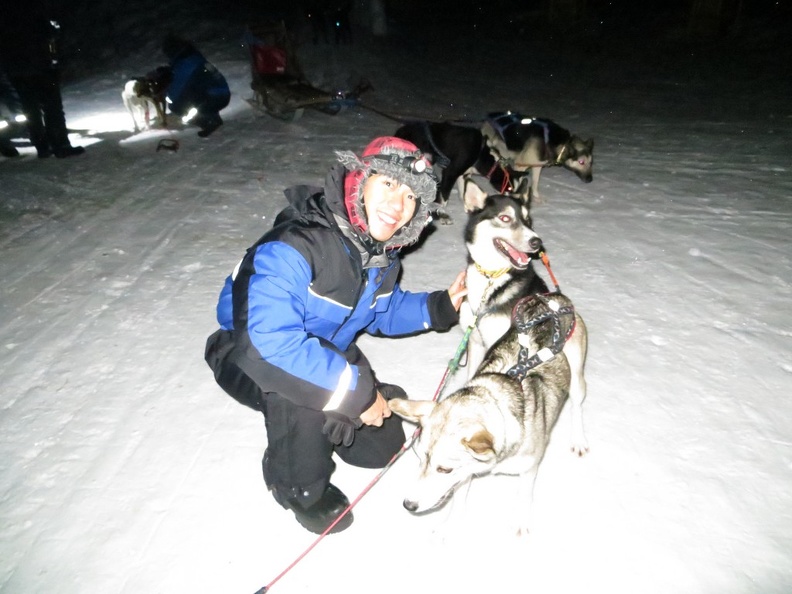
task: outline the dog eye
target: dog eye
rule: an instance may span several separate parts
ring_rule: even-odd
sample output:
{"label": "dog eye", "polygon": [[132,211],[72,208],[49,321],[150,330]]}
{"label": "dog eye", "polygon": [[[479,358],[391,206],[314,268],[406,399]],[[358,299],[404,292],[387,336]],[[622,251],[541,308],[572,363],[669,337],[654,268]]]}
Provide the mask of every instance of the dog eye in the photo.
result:
{"label": "dog eye", "polygon": [[581,165],[584,165],[585,163],[585,159],[581,159],[577,162]]}
{"label": "dog eye", "polygon": [[437,472],[443,474],[447,474],[451,473],[453,469],[447,467],[441,466],[437,466],[436,469]]}
{"label": "dog eye", "polygon": [[503,214],[499,216],[499,220],[504,223],[508,223],[507,224],[512,222],[512,217],[511,217],[508,215]]}

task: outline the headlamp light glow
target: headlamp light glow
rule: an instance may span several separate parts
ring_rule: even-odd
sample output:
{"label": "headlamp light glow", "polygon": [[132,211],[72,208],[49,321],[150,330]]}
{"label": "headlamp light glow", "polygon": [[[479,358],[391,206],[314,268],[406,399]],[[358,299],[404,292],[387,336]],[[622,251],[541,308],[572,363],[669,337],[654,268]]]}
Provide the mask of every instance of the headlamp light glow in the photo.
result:
{"label": "headlamp light glow", "polygon": [[193,107],[188,110],[188,111],[186,115],[182,117],[182,124],[186,124],[192,120],[198,112],[197,108]]}

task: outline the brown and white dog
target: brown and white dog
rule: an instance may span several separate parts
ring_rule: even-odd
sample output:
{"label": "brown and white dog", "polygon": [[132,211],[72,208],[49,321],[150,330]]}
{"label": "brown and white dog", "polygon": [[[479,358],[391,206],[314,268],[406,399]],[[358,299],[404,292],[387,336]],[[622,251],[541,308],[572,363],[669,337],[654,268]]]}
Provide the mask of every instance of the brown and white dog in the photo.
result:
{"label": "brown and white dog", "polygon": [[490,114],[481,129],[485,142],[493,156],[501,162],[506,163],[517,173],[530,171],[531,179],[530,190],[518,189],[515,194],[527,196],[529,204],[533,202],[541,202],[538,186],[542,168],[560,166],[574,173],[585,183],[590,183],[593,179],[593,139],[583,140],[548,118],[527,118],[512,112]]}
{"label": "brown and white dog", "polygon": [[[587,184],[592,178],[594,139],[583,140],[547,118],[525,118],[513,112],[491,113],[479,128],[446,122],[413,121],[405,123],[394,132],[395,136],[411,141],[423,152],[431,155],[434,165],[442,170],[437,199],[438,216],[442,222],[451,222],[444,209],[455,183],[462,197],[466,185],[475,184],[487,194],[499,193],[517,196],[530,207],[533,200],[541,202],[538,186],[542,168],[558,165],[574,173]],[[530,187],[527,182],[529,173],[531,177]]]}
{"label": "brown and white dog", "polygon": [[172,79],[172,72],[170,67],[160,66],[143,77],[137,77],[129,80],[125,85],[122,97],[125,106],[132,118],[135,133],[152,127],[152,121],[150,107],[154,107],[156,120],[162,128],[167,126],[166,115],[166,97],[167,89]]}

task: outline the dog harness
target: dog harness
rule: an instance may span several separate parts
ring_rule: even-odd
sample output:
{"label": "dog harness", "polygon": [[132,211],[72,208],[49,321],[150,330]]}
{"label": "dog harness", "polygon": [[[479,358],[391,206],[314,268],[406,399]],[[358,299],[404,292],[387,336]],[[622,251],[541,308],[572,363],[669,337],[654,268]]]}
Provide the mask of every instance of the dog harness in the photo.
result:
{"label": "dog harness", "polygon": [[[546,121],[536,118],[527,118],[518,113],[508,111],[506,112],[489,114],[487,120],[492,127],[501,139],[508,145],[507,135],[511,129],[517,126],[535,124],[541,126],[543,130],[544,141],[546,149],[546,159],[553,165],[560,165],[568,147],[565,143],[557,157],[550,152],[549,133],[549,125]],[[526,167],[540,166],[538,164],[511,162],[510,164],[516,167]],[[508,159],[501,159],[508,162]]]}
{"label": "dog harness", "polygon": [[449,166],[451,161],[450,158],[441,151],[435,142],[428,121],[423,121],[423,127],[427,138],[437,156],[436,164],[441,168],[445,168]]}
{"label": "dog harness", "polygon": [[[561,316],[568,315],[574,316],[574,306],[560,306],[549,298],[558,293],[545,295],[531,295],[523,298],[515,306],[513,311],[512,320],[519,333],[518,338],[521,346],[518,356],[518,362],[505,373],[510,376],[522,381],[532,369],[551,359],[561,352],[566,342],[575,330],[575,325],[574,317],[566,334],[562,338],[561,331]],[[551,345],[542,348],[531,357],[529,351],[530,346],[527,336],[529,329],[549,320],[552,320],[553,328],[552,341]],[[525,319],[525,312],[528,304],[532,304],[538,300],[544,305],[545,311],[529,319]]]}

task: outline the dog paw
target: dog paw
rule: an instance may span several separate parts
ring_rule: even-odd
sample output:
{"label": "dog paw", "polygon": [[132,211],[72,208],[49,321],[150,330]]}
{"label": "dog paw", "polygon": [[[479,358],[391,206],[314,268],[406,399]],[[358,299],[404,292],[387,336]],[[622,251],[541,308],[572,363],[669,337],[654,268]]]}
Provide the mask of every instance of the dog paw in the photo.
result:
{"label": "dog paw", "polygon": [[584,442],[580,443],[573,443],[571,447],[571,451],[579,457],[583,457],[585,455],[589,452],[589,447],[587,443]]}
{"label": "dog paw", "polygon": [[453,220],[451,216],[445,211],[443,207],[438,207],[434,209],[430,209],[430,214],[432,218],[438,222],[443,225],[449,225],[453,224]]}

